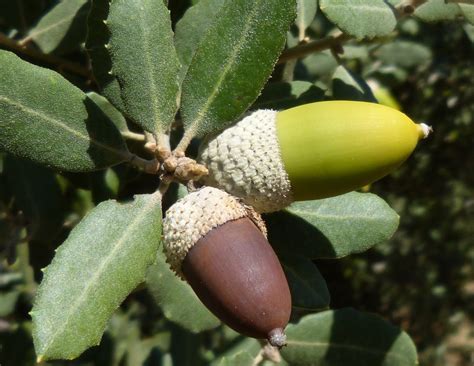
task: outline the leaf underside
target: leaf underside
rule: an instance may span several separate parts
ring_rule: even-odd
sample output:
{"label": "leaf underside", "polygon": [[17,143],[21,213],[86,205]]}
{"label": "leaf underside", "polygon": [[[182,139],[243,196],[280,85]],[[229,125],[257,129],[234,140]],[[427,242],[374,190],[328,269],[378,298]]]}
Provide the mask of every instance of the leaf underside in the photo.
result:
{"label": "leaf underside", "polygon": [[94,209],[73,229],[68,238],[59,248],[52,262],[44,272],[44,277],[39,289],[32,312],[33,324],[33,336],[36,352],[40,359],[71,359],[76,357],[88,348],[99,343],[109,318],[126,296],[140,283],[144,280],[147,268],[154,262],[161,238],[161,209],[160,196],[156,195],[136,195],[133,201],[125,203],[110,201],[102,202]]}
{"label": "leaf underside", "polygon": [[376,0],[320,0],[320,9],[326,16],[332,22],[344,32],[358,39],[385,36],[391,33],[394,29],[397,23],[395,12],[387,2]]}
{"label": "leaf underside", "polygon": [[158,252],[157,262],[148,270],[146,282],[147,286],[156,302],[163,312],[167,319],[178,324],[191,332],[196,333],[214,328],[220,325],[220,321],[203,305],[188,283],[181,279],[173,272],[165,261],[164,254],[161,249]]}
{"label": "leaf underside", "polygon": [[178,97],[179,93],[178,78],[180,66],[174,45],[169,11],[162,1],[150,0],[113,0],[111,4],[106,26],[110,32],[109,50],[112,63],[111,73],[118,79],[122,99],[125,108],[124,112],[136,123],[146,130],[157,135],[166,132],[173,121],[178,107]]}

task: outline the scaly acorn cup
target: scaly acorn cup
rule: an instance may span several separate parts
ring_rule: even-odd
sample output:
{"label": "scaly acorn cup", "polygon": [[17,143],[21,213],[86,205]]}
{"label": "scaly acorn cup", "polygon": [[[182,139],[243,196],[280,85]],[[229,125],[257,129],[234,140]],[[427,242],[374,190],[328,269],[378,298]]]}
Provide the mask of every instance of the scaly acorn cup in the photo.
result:
{"label": "scaly acorn cup", "polygon": [[266,228],[260,217],[253,209],[242,204],[234,197],[216,188],[205,187],[197,191],[191,193],[175,203],[167,212],[163,222],[164,250],[171,268],[182,278],[186,279],[202,302],[219,318],[230,327],[245,335],[256,338],[265,338],[274,346],[280,347],[286,344],[284,329],[288,323],[291,311],[291,297],[287,281],[279,261],[266,238]]}
{"label": "scaly acorn cup", "polygon": [[242,198],[243,202],[254,207],[257,212],[270,212],[280,210],[294,201],[326,198],[351,191],[371,183],[392,172],[405,161],[412,152],[420,139],[427,137],[430,129],[427,125],[415,123],[404,114],[396,110],[379,104],[353,101],[330,101],[307,104],[279,112],[272,110],[257,110],[201,146],[198,160],[208,168],[210,174],[201,180],[206,185],[220,188],[235,196]]}

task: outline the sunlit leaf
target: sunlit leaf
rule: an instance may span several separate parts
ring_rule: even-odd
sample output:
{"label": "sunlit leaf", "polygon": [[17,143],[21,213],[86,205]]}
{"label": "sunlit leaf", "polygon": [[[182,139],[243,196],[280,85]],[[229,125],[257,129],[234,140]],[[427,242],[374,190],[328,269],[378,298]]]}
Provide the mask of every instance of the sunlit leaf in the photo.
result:
{"label": "sunlit leaf", "polygon": [[386,202],[374,194],[352,192],[340,196],[319,200],[295,202],[284,211],[266,216],[269,229],[270,242],[281,252],[296,255],[301,255],[311,258],[336,258],[363,251],[391,237],[399,224],[399,216],[390,208]]}
{"label": "sunlit leaf", "polygon": [[122,203],[114,201],[107,201],[100,204],[85,217],[72,231],[68,238],[58,249],[52,262],[45,271],[32,312],[34,325],[33,334],[36,352],[40,359],[71,359],[76,357],[86,349],[99,343],[107,323],[113,312],[130,292],[144,279],[147,267],[154,262],[161,237],[161,214],[160,195],[136,195],[132,202]]}
{"label": "sunlit leaf", "polygon": [[107,26],[110,33],[110,41],[107,47],[110,53],[112,62],[111,72],[119,81],[122,100],[125,108],[124,112],[135,122],[148,131],[158,135],[165,132],[173,122],[178,106],[178,74],[180,67],[173,41],[169,11],[162,1],[150,0],[115,0],[111,2],[107,22]]}
{"label": "sunlit leaf", "polygon": [[276,2],[269,0],[233,0],[227,2],[216,15],[216,20],[206,34],[194,56],[183,84],[181,111],[187,139],[219,130],[229,124],[247,109],[257,97],[271,73],[286,40],[286,33],[295,16],[296,0],[284,0]]}
{"label": "sunlit leaf", "polygon": [[366,366],[370,365],[385,366],[414,366],[418,364],[416,348],[409,336],[404,332],[390,324],[378,316],[366,313],[358,312],[352,309],[339,309],[341,310],[328,311],[304,317],[297,324],[288,326],[286,331],[288,342],[287,346],[281,349],[281,355],[290,365],[353,366]]}
{"label": "sunlit leaf", "polygon": [[86,31],[86,20],[89,9],[90,1],[86,0],[68,0],[60,2],[42,17],[36,25],[29,32],[25,40],[33,40],[44,53],[54,53],[58,54],[65,53],[79,48],[80,44],[85,41]]}
{"label": "sunlit leaf", "polygon": [[367,37],[371,38],[388,35],[394,30],[397,22],[395,14],[390,5],[383,1],[377,0],[320,0],[320,9],[328,18],[331,21],[344,32],[359,39]]}
{"label": "sunlit leaf", "polygon": [[0,63],[2,70],[2,81],[0,85],[0,149],[48,166],[67,171],[90,171],[117,164],[130,159],[130,155],[118,130],[96,103],[84,93],[55,72],[25,62],[12,53],[0,50]]}

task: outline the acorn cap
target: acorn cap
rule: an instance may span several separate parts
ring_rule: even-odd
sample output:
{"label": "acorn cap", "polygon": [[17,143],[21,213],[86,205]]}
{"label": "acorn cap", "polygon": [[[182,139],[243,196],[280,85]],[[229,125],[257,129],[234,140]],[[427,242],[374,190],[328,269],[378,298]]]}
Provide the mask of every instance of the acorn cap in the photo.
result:
{"label": "acorn cap", "polygon": [[208,168],[210,174],[201,180],[206,185],[220,188],[242,199],[245,204],[250,205],[258,212],[270,212],[279,210],[283,207],[287,206],[293,201],[290,181],[286,172],[282,159],[276,131],[276,119],[277,111],[271,110],[258,110],[244,118],[231,128],[225,130],[219,135],[203,144],[198,160]]}
{"label": "acorn cap", "polygon": [[259,215],[250,207],[243,204],[236,198],[221,190],[211,187],[205,187],[187,195],[178,201],[169,208],[163,221],[163,228],[164,238],[163,242],[165,254],[172,270],[176,272],[180,277],[184,279],[181,267],[184,259],[189,251],[197,242],[214,228],[224,224],[229,221],[247,217],[252,220],[266,238],[266,230],[265,225]]}

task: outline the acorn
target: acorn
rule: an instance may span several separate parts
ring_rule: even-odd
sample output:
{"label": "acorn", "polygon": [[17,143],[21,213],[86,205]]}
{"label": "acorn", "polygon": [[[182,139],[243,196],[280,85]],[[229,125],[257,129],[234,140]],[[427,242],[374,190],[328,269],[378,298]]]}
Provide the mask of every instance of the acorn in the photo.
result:
{"label": "acorn", "polygon": [[350,101],[327,101],[307,104],[279,112],[274,110],[257,110],[220,134],[205,142],[201,148],[198,160],[209,169],[209,175],[201,179],[203,184],[220,188],[242,199],[244,203],[253,206],[258,213],[277,211],[296,201],[325,198],[349,192],[371,183],[392,172],[405,161],[412,152],[420,139],[427,137],[431,127],[424,124],[416,124],[408,117],[399,111],[380,104]]}
{"label": "acorn", "polygon": [[164,251],[171,268],[183,279],[187,281],[204,305],[222,321],[238,332],[247,336],[268,340],[271,345],[281,347],[286,343],[284,329],[288,323],[291,311],[291,299],[289,287],[281,265],[266,237],[266,228],[261,218],[252,208],[242,204],[238,199],[216,188],[204,187],[187,195],[170,207],[163,222]]}

